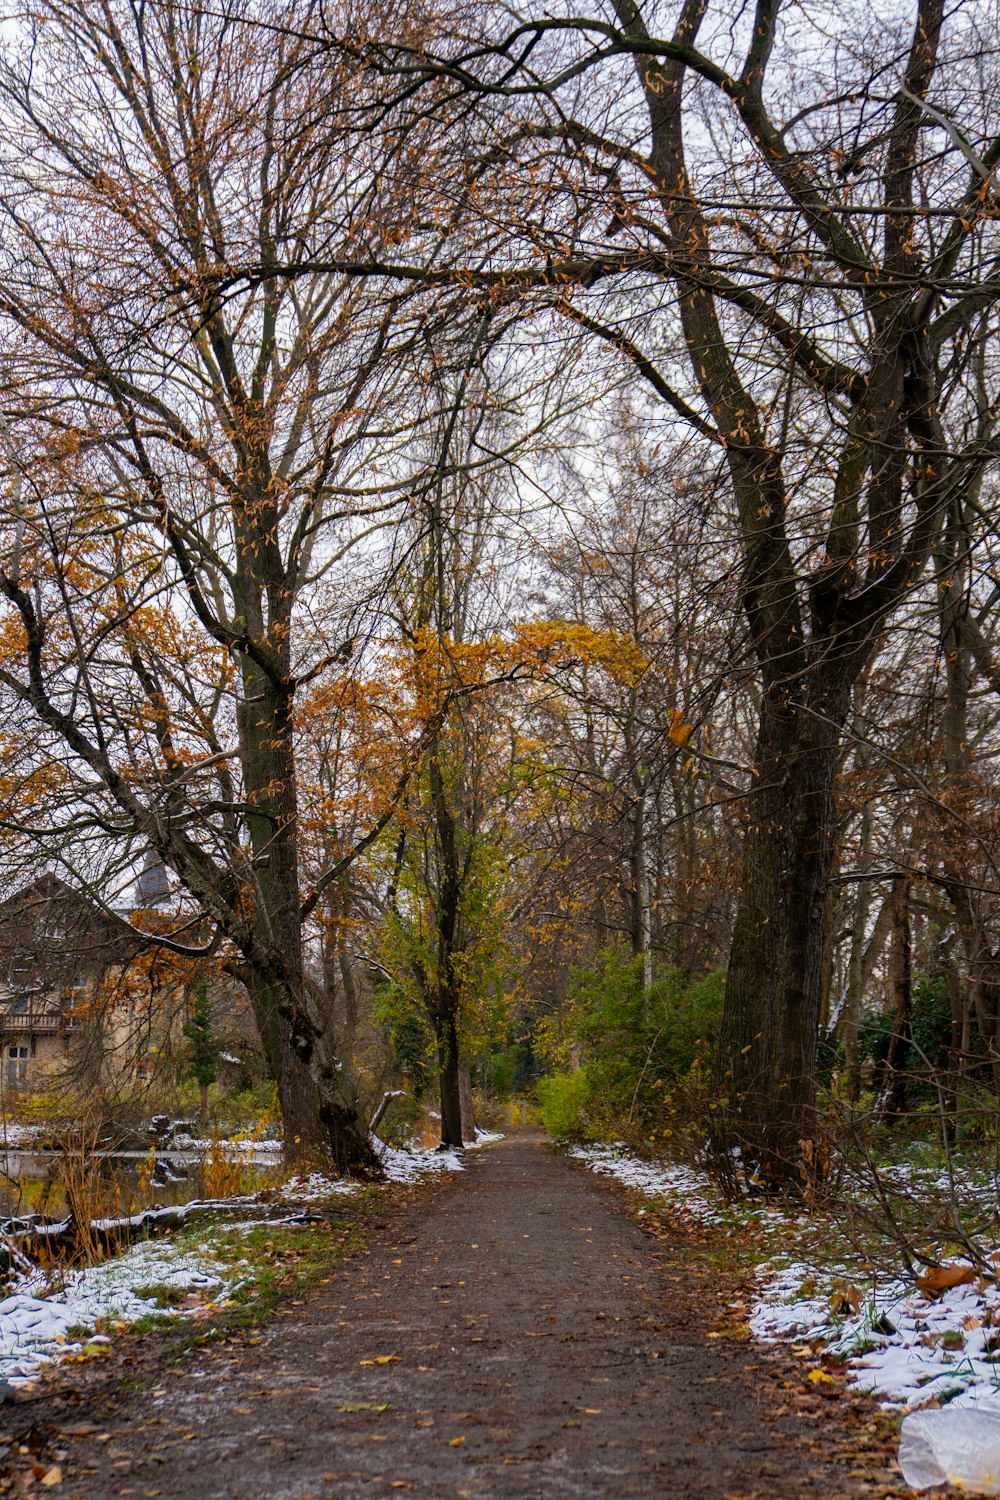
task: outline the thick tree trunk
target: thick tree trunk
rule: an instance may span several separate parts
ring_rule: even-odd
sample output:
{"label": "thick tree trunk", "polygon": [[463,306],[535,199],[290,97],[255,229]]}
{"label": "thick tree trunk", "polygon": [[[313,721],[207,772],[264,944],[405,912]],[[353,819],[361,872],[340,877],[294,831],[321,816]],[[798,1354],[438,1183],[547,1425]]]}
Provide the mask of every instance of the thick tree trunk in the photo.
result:
{"label": "thick tree trunk", "polygon": [[285,1159],[293,1162],[321,1144],[331,1152],[335,1170],[345,1174],[378,1175],[381,1169],[353,1103],[345,1093],[339,1068],[329,1055],[330,1039],[309,1004],[304,968],[297,840],[298,825],[291,692],[277,688],[267,674],[251,663],[244,668],[245,701],[241,714],[241,743],[249,807],[248,819],[254,863],[254,919],[258,953],[266,955],[266,973],[259,959],[251,968],[252,1001],[266,1055],[277,1073]]}
{"label": "thick tree trunk", "polygon": [[815,1171],[812,1147],[815,1135],[815,1064],[822,996],[827,901],[835,832],[834,780],[837,767],[839,732],[847,702],[847,685],[836,694],[825,693],[825,712],[796,712],[784,687],[763,696],[752,791],[748,799],[741,894],[727,978],[718,1064],[726,1100],[715,1131],[717,1149],[730,1153],[738,1147],[743,1161],[765,1185],[798,1184]]}
{"label": "thick tree trunk", "polygon": [[308,1066],[294,1049],[290,1024],[279,1015],[278,1022],[280,1045],[280,1070],[278,1078],[278,1096],[283,1125],[283,1146],[286,1160],[290,1161],[307,1153],[321,1144],[323,1137],[319,1116],[316,1086]]}
{"label": "thick tree trunk", "polygon": [[441,1121],[441,1143],[443,1147],[461,1148],[463,1144],[459,1046],[455,1016],[446,1014],[439,1017],[436,1025]]}
{"label": "thick tree trunk", "polygon": [[446,758],[439,744],[429,762],[429,781],[435,818],[435,839],[440,875],[440,886],[436,916],[436,980],[429,1007],[437,1047],[439,1079],[442,1146],[460,1148],[463,1144],[463,1129],[460,1072],[461,1061],[458,1030],[462,1001],[461,985],[456,966],[462,943],[462,922],[463,862],[459,848],[460,827],[452,800],[455,789],[448,787],[442,768]]}
{"label": "thick tree trunk", "polygon": [[474,1143],[476,1136],[476,1123],[472,1088],[470,1060],[466,1052],[460,1057],[459,1072],[460,1101],[461,1111],[461,1128],[464,1143]]}
{"label": "thick tree trunk", "polygon": [[280,999],[273,982],[252,971],[245,976],[269,1077],[273,1080],[277,1088],[278,1106],[282,1122],[284,1147],[290,1159],[317,1144],[319,1137],[317,1103],[314,1084],[308,1069],[301,1061],[292,1044],[291,1026],[280,1014]]}

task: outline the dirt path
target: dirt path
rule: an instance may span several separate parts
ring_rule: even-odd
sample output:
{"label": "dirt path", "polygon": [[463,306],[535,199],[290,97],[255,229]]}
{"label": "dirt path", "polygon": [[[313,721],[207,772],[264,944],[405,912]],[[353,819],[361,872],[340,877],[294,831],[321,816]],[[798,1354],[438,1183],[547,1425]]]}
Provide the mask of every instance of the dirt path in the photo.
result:
{"label": "dirt path", "polygon": [[776,1405],[777,1381],[757,1350],[711,1333],[717,1319],[692,1280],[685,1252],[649,1240],[623,1211],[614,1190],[536,1141],[521,1137],[471,1156],[466,1173],[394,1223],[381,1243],[347,1261],[327,1284],[262,1330],[259,1343],[194,1359],[185,1374],[166,1374],[154,1391],[96,1398],[95,1418],[110,1441],[78,1436],[56,1495],[161,1497],[165,1500],[331,1500],[406,1495],[435,1500],[559,1500],[574,1497],[827,1497],[889,1492],[849,1478],[845,1460],[818,1439],[817,1416]]}

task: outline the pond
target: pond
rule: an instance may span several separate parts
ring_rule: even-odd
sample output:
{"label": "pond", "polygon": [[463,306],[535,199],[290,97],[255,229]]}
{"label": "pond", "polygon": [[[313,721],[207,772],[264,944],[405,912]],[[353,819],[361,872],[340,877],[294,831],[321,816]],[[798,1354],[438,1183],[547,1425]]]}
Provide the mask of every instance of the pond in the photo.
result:
{"label": "pond", "polygon": [[280,1180],[279,1164],[275,1158],[235,1153],[173,1150],[141,1151],[103,1151],[91,1154],[17,1147],[0,1150],[0,1221],[34,1215],[50,1222],[65,1218],[73,1195],[88,1218],[115,1218],[155,1206],[179,1206],[196,1199],[256,1192]]}

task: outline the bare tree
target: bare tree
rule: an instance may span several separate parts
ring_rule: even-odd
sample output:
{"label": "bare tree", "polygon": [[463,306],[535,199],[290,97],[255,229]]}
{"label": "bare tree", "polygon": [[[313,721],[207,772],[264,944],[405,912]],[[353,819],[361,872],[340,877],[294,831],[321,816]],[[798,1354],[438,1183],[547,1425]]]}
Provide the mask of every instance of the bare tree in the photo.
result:
{"label": "bare tree", "polygon": [[[265,1052],[279,1084],[287,1151],[302,1150],[321,1129],[342,1169],[376,1170],[366,1133],[342,1080],[304,964],[304,933],[315,909],[356,851],[350,848],[303,886],[299,849],[298,706],[305,687],[344,669],[378,586],[378,536],[424,481],[406,456],[409,439],[438,418],[419,371],[447,360],[444,311],[322,271],[294,283],[268,277],[242,293],[220,293],[227,268],[248,258],[270,264],[291,245],[339,245],[352,256],[391,242],[424,179],[414,164],[419,145],[350,132],[335,101],[355,100],[365,81],[277,24],[293,14],[275,11],[267,28],[247,4],[129,6],[37,0],[0,69],[2,115],[0,312],[4,325],[2,462],[11,487],[3,512],[4,647],[0,678],[10,710],[26,716],[32,738],[24,759],[55,793],[39,800],[26,773],[6,820],[43,851],[91,842],[91,861],[128,867],[148,846],[176,873],[215,933],[200,946],[224,949],[249,990]],[[321,580],[329,587],[354,549],[367,557],[362,588],[343,578],[337,607],[315,614]],[[192,930],[173,933],[174,945],[198,949]]]}
{"label": "bare tree", "polygon": [[[995,461],[994,406],[969,430],[970,336],[997,298],[993,168],[1000,157],[994,53],[978,31],[970,66],[964,16],[929,0],[856,32],[848,15],[816,23],[777,0],[759,0],[752,14],[698,0],[675,5],[615,0],[614,10],[509,20],[499,7],[410,51],[405,42],[368,40],[363,54],[375,72],[436,89],[435,107],[469,110],[475,100],[495,129],[495,150],[469,167],[478,202],[490,201],[517,251],[462,264],[462,245],[434,273],[534,295],[616,352],[671,414],[722,453],[737,510],[743,608],[761,687],[752,788],[748,794],[741,901],[730,958],[720,1072],[730,1105],[719,1148],[743,1148],[768,1181],[796,1183],[815,1130],[815,1072],[835,823],[834,782],[853,687],[935,547],[951,500]],[[393,259],[382,272],[406,279],[422,268]]]}

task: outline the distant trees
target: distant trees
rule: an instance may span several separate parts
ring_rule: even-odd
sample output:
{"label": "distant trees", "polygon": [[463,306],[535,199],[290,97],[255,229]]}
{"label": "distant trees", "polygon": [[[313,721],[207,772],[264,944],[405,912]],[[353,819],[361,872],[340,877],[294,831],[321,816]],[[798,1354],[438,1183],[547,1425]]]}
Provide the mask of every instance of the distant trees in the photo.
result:
{"label": "distant trees", "polygon": [[599,933],[598,942],[624,938],[649,985],[655,962],[699,974],[720,964],[728,946],[732,913],[734,845],[717,800],[732,794],[732,775],[741,780],[748,750],[737,724],[741,694],[734,686],[734,649],[728,584],[711,538],[713,499],[675,446],[666,443],[658,456],[649,453],[630,414],[599,483],[592,479],[570,533],[549,548],[545,559],[546,607],[555,616],[590,629],[605,649],[582,649],[576,660],[563,660],[538,698],[537,713],[546,727],[551,756],[573,793],[552,806],[558,822],[551,835],[563,858],[578,872],[588,897],[579,897],[578,919]]}

